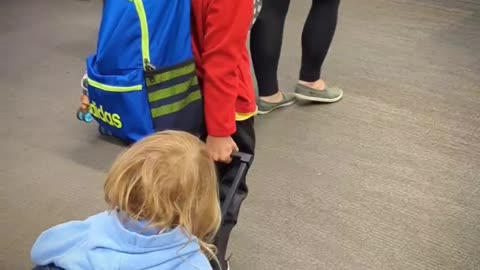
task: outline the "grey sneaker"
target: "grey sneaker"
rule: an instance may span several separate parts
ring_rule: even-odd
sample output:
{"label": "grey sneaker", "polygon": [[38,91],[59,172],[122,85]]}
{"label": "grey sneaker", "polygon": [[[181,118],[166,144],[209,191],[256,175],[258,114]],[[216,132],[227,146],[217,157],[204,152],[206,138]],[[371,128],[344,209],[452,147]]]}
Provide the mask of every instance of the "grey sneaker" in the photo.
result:
{"label": "grey sneaker", "polygon": [[343,90],[339,88],[329,87],[322,91],[318,90],[299,84],[298,83],[294,90],[296,97],[300,100],[304,100],[309,101],[329,103],[337,102],[343,98]]}
{"label": "grey sneaker", "polygon": [[275,110],[280,108],[289,106],[295,103],[296,99],[295,95],[287,93],[282,93],[283,98],[280,102],[276,102],[272,103],[259,99],[261,98],[257,99],[258,114],[263,115],[263,114],[267,114]]}

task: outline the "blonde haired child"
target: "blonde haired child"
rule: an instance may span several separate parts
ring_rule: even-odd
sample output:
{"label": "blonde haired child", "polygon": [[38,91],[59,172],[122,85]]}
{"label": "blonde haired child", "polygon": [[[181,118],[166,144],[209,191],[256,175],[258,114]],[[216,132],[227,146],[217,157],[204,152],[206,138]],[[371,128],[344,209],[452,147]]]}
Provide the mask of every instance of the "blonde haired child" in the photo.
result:
{"label": "blonde haired child", "polygon": [[33,262],[37,265],[53,265],[66,269],[122,269],[129,270],[138,269],[169,270],[212,269],[208,260],[214,258],[214,248],[211,244],[220,224],[221,217],[218,195],[218,187],[214,162],[210,159],[204,144],[194,136],[181,132],[168,131],[155,134],[139,142],[118,157],[107,176],[104,189],[106,201],[109,205],[109,211],[95,215],[83,221],[74,221],[56,226],[41,234],[34,245],[31,254]]}

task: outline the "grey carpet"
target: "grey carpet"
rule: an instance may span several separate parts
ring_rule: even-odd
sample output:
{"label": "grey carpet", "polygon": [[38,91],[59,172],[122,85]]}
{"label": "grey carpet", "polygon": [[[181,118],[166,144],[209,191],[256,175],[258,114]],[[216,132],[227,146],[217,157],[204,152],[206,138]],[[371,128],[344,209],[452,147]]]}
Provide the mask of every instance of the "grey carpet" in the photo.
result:
{"label": "grey carpet", "polygon": [[[475,0],[345,0],[342,5],[338,32],[323,73],[330,84],[337,84],[346,90],[345,100],[331,105],[300,104],[257,120],[258,156],[249,179],[251,191],[232,241],[232,269],[272,270],[311,269],[355,270],[480,269],[480,2]],[[0,201],[0,269],[15,270],[29,268],[29,250],[38,233],[52,225],[71,219],[80,219],[103,209],[102,182],[106,171],[121,147],[100,140],[93,125],[84,125],[74,119],[74,111],[78,104],[79,80],[82,74],[84,57],[94,50],[100,2],[64,0],[3,0],[0,9],[0,80],[1,84],[0,115],[1,124]],[[309,1],[297,0],[293,2],[288,19],[280,73],[281,83],[285,89],[291,89],[297,77],[299,62],[299,37]]]}

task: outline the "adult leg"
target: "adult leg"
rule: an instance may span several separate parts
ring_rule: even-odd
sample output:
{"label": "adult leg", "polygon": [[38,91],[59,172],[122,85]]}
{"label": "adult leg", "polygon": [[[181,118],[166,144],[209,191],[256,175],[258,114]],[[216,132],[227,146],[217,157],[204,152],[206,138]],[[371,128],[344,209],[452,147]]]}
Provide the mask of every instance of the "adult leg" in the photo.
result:
{"label": "adult leg", "polygon": [[[227,268],[226,255],[230,234],[238,219],[241,205],[248,193],[248,189],[245,176],[241,181],[239,186],[228,209],[216,238],[215,243],[218,249],[217,254],[222,270],[226,270]],[[254,118],[251,118],[247,120],[237,122],[237,133],[232,136],[233,139],[239,147],[240,152],[251,154],[254,155],[255,145]],[[237,172],[238,165],[238,160],[234,160],[231,164],[222,164],[218,166],[220,183],[220,200],[222,205]]]}
{"label": "adult leg", "polygon": [[329,50],[336,29],[338,14],[338,9],[340,0],[312,0],[312,5],[302,33],[302,61],[300,75],[300,81],[314,82],[320,79],[321,68]]}
{"label": "adult leg", "polygon": [[[302,33],[302,60],[299,80],[299,85],[296,90],[297,97],[301,98],[306,96],[313,98],[310,100],[318,101],[333,102],[339,100],[344,93],[339,89],[327,89],[325,83],[321,78],[321,69],[330,47],[337,26],[338,12],[340,0],[312,0],[312,5]],[[322,90],[322,92],[316,92],[313,90]]]}
{"label": "adult leg", "polygon": [[252,60],[258,84],[259,92],[259,97],[266,97],[274,95],[279,92],[277,76],[278,65],[281,52],[282,43],[285,20],[288,11],[290,0],[263,0],[262,9],[258,18],[251,31],[251,36],[250,45],[252,56]]}

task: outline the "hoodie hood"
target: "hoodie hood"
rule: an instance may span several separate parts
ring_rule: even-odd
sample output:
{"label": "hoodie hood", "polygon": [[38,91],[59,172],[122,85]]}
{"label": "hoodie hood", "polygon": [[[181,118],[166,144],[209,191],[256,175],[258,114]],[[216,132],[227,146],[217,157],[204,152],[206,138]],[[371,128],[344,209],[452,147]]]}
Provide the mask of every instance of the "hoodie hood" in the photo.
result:
{"label": "hoodie hood", "polygon": [[160,270],[212,270],[207,258],[201,251],[198,239],[186,233],[181,227],[165,232],[148,227],[148,222],[139,222],[128,219],[123,213],[111,212],[104,212],[91,217],[84,221],[73,221],[58,225],[42,233],[32,247],[31,256],[35,265],[48,265],[52,264],[67,270],[133,270],[137,269]]}
{"label": "hoodie hood", "polygon": [[[96,248],[93,250],[104,250],[105,252],[112,253],[112,257],[119,257],[116,262],[110,261],[109,263],[117,264],[119,270],[146,269],[173,269],[191,259],[190,257],[195,256],[201,251],[196,237],[188,237],[187,233],[178,227],[170,231],[159,233],[160,229],[154,229],[148,228],[148,223],[144,221],[136,221],[128,219],[123,214],[113,211],[97,216],[100,220],[93,222],[102,226],[96,226],[92,233],[91,242]],[[99,266],[105,257],[104,252],[90,252],[88,256],[92,265]]]}

